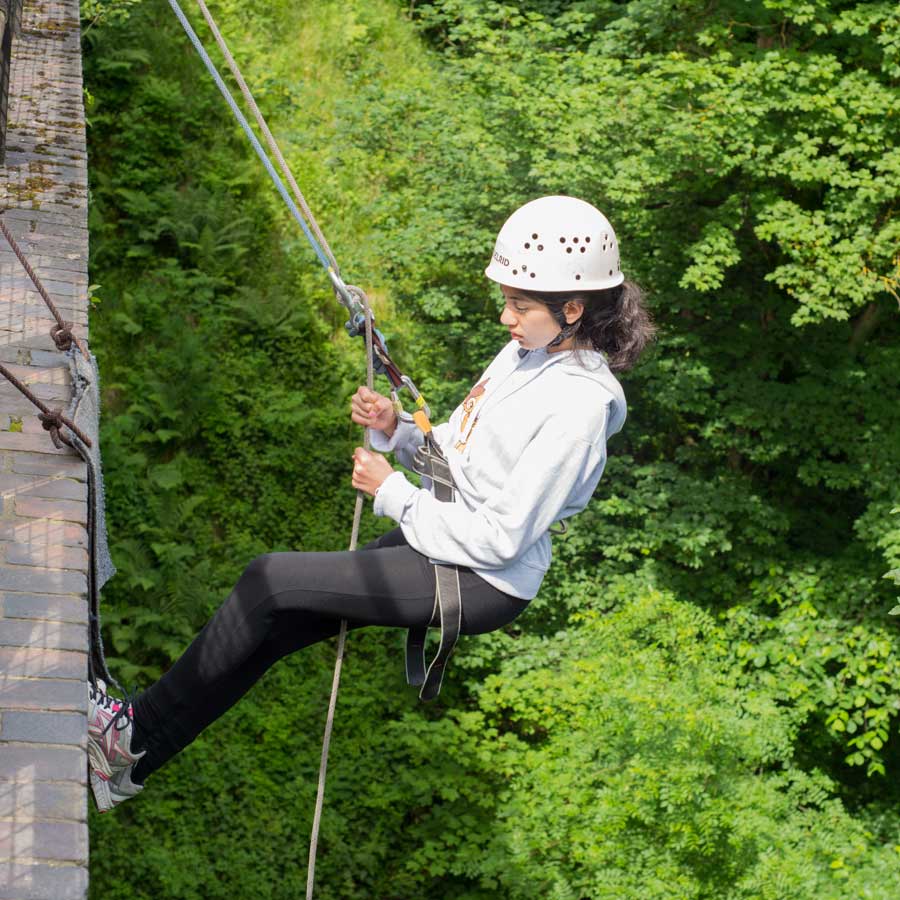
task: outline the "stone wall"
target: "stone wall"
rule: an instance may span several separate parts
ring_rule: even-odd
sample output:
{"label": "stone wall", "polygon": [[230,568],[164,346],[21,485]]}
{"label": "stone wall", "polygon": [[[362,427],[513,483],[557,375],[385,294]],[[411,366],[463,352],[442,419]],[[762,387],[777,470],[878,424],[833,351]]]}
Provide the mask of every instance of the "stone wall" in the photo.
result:
{"label": "stone wall", "polygon": [[[0,898],[12,900],[82,900],[86,896],[88,852],[86,742],[87,604],[86,466],[71,449],[56,450],[29,400],[0,378],[0,486],[3,502],[0,517]],[[75,323],[75,335],[87,342],[87,181],[78,3],[73,0],[24,0],[21,27],[12,44],[6,158],[0,173],[0,207],[5,221],[65,318]],[[67,407],[72,392],[65,358],[48,336],[53,319],[0,234],[0,360],[52,407]]]}

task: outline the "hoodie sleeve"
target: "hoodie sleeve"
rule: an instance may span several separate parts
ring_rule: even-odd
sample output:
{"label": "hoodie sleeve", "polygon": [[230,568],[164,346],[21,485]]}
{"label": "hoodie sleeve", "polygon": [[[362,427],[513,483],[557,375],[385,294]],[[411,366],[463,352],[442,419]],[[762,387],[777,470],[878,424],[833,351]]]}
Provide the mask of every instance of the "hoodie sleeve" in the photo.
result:
{"label": "hoodie sleeve", "polygon": [[[416,450],[423,442],[423,434],[413,422],[400,421],[391,437],[387,438],[382,431],[372,430],[370,437],[372,449],[382,453],[393,452],[397,460],[406,468],[412,470],[412,462]],[[433,427],[434,434],[439,443],[444,436],[445,430],[449,427],[449,423],[443,423]]]}
{"label": "hoodie sleeve", "polygon": [[602,473],[606,461],[605,426],[594,442],[565,433],[559,420],[549,419],[522,453],[500,489],[477,508],[469,509],[459,499],[450,503],[436,501],[430,492],[413,486],[401,472],[395,472],[382,483],[375,496],[374,510],[376,515],[389,516],[398,522],[411,546],[428,557],[448,563],[483,569],[499,569],[508,566],[541,537],[564,509],[570,515],[580,510],[571,506],[569,498],[576,495],[590,496]]}

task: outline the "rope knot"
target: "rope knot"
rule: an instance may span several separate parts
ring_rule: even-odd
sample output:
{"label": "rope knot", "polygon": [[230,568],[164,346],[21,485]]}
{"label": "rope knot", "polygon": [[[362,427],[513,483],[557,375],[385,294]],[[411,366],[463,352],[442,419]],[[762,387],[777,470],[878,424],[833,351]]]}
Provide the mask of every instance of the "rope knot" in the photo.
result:
{"label": "rope knot", "polygon": [[73,446],[69,440],[60,432],[65,423],[63,418],[61,409],[38,413],[38,417],[41,422],[44,429],[48,431],[53,442],[57,449],[62,449],[63,445]]}
{"label": "rope knot", "polygon": [[72,328],[74,323],[66,321],[64,324],[57,324],[52,327],[50,331],[50,335],[54,342],[58,350],[65,351],[70,349],[74,339]]}

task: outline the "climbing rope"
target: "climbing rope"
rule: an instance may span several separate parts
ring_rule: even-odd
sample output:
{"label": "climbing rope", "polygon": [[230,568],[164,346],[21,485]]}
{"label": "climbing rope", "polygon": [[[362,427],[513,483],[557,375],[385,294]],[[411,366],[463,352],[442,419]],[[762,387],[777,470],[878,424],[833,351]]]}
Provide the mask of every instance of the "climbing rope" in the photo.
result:
{"label": "climbing rope", "polygon": [[[377,366],[388,375],[395,387],[407,386],[417,401],[420,411],[427,408],[411,380],[402,375],[390,359],[383,338],[373,327],[373,314],[367,297],[361,289],[345,284],[341,278],[336,260],[254,99],[210,12],[202,0],[196,1],[256,121],[293,192],[296,202],[291,198],[268,157],[205,50],[176,0],[169,0],[170,5],[274,183],[329,276],[338,299],[350,312],[349,333],[357,334],[364,329],[366,344],[367,386],[373,390],[377,348]],[[312,900],[315,881],[315,868],[331,738],[347,634],[347,621],[341,620],[320,762],[316,801],[310,839],[306,899]],[[365,493],[357,490],[349,550],[356,551]],[[363,438],[366,451],[371,447],[368,427]]]}
{"label": "climbing rope", "polygon": [[279,147],[256,103],[254,98],[217,25],[204,0],[196,0],[198,6],[232,74],[236,81],[247,104],[254,116],[256,122],[265,138],[266,142],[288,183],[300,208],[322,247],[336,273],[340,274],[340,269],[328,243],[285,160]]}
{"label": "climbing rope", "polygon": [[313,234],[296,203],[290,195],[261,144],[237,104],[232,95],[176,0],[169,0],[170,5],[188,37],[220,91],[240,126],[247,136],[278,191],[284,200],[293,216],[298,223],[320,262],[328,274],[339,300],[351,312],[351,321],[355,315],[363,312],[358,301],[341,278],[322,246]]}

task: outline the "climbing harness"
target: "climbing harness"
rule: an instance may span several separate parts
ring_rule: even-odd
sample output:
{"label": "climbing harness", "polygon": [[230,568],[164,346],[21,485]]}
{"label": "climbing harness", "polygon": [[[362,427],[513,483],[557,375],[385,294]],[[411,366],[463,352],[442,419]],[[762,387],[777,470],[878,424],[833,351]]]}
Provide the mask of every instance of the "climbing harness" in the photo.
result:
{"label": "climbing harness", "polygon": [[[334,257],[260,111],[204,0],[196,0],[201,12],[296,199],[292,198],[176,0],[169,0],[169,4],[235,117],[328,275],[337,298],[350,313],[346,328],[351,336],[366,335],[367,384],[372,390],[375,370],[386,376],[391,384],[391,400],[399,419],[415,422],[425,438],[416,455],[415,470],[430,478],[436,499],[443,501],[453,501],[454,487],[448,463],[433,436],[428,405],[412,380],[402,372],[391,359],[383,335],[374,326],[374,315],[363,290],[344,282]],[[406,670],[408,683],[422,686],[419,695],[422,700],[432,700],[439,692],[445,667],[459,634],[461,619],[461,603],[458,572],[455,566],[436,565],[436,590],[432,621],[437,613],[441,627],[441,638],[437,653],[426,670],[424,650],[427,628],[410,629],[407,645]],[[323,800],[329,747],[344,651],[347,623],[341,620],[335,666],[324,736],[314,817],[311,835],[306,900],[313,897],[316,852]],[[356,548],[364,493],[358,490],[350,544],[351,551]],[[416,410],[408,415],[403,408],[399,393],[409,391]],[[369,448],[369,432],[366,428],[365,447]]]}

